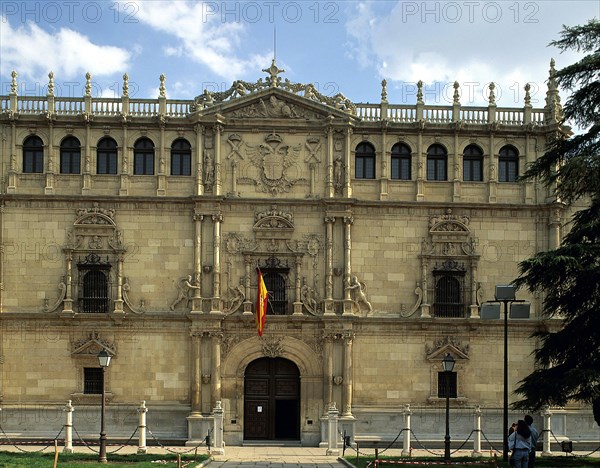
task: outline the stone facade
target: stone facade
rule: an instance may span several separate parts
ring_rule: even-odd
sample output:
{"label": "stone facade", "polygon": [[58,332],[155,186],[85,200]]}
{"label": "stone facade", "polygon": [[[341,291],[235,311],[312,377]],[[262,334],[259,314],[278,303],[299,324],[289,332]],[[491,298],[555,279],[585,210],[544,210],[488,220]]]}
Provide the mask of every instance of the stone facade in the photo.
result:
{"label": "stone facade", "polygon": [[[109,403],[109,437],[127,437],[135,424],[135,406],[146,400],[149,426],[158,436],[195,442],[204,437],[217,402],[223,402],[225,442],[240,445],[249,431],[248,365],[263,357],[289,359],[300,375],[290,430],[277,427],[278,398],[271,399],[265,439],[292,438],[312,446],[327,441],[327,409],[334,402],[340,410],[340,426],[355,438],[392,437],[400,430],[404,405],[412,405],[414,432],[426,439],[439,440],[444,400],[437,385],[443,356],[449,352],[456,358],[456,397],[452,399],[455,432],[468,435],[475,406],[484,412],[484,430],[490,438],[501,438],[503,320],[481,320],[481,303],[494,298],[494,287],[516,278],[518,262],[541,250],[556,247],[569,213],[535,182],[514,182],[514,175],[543,153],[546,142],[560,130],[560,100],[551,72],[545,108],[533,109],[527,91],[523,108],[500,108],[495,105],[492,84],[488,107],[461,107],[457,83],[452,106],[425,105],[420,92],[415,106],[388,104],[385,80],[380,104],[355,104],[342,95],[325,97],[312,86],[289,83],[274,63],[257,83],[237,81],[228,92],[202,94],[192,101],[166,99],[166,78],[161,75],[159,99],[130,99],[126,74],[121,99],[92,98],[89,83],[82,99],[54,97],[52,73],[46,97],[17,96],[17,73],[9,96],[0,96],[1,171],[0,252],[0,391],[3,429],[16,436],[50,436],[61,426],[60,409],[68,399],[89,416],[75,423],[81,433],[95,434],[99,397],[85,372],[98,367],[96,355],[103,348],[113,357],[105,382]],[[518,292],[532,306],[529,320],[509,320],[510,388],[532,370],[533,330],[557,325],[540,318],[541,298]],[[258,266],[270,280],[272,305],[263,336],[258,338],[254,320]],[[593,434],[591,419],[567,435],[584,439]],[[586,422],[587,412],[575,406],[562,411]],[[473,158],[466,156],[470,144],[481,152]],[[398,148],[410,148],[399,157]]]}

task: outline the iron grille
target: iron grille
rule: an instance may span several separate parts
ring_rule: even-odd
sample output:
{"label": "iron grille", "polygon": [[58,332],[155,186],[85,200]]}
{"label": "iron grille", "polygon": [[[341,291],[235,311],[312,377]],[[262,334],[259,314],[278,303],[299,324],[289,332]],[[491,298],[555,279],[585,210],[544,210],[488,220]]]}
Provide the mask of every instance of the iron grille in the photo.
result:
{"label": "iron grille", "polygon": [[286,282],[282,274],[275,272],[265,272],[264,277],[265,285],[267,289],[269,305],[267,309],[267,314],[282,315],[286,315],[287,311]]}
{"label": "iron grille", "polygon": [[435,294],[434,313],[436,317],[455,318],[464,317],[465,305],[463,302],[463,293],[462,276],[448,275],[437,277],[435,288]]}
{"label": "iron grille", "polygon": [[102,368],[84,368],[84,394],[101,394],[103,387],[103,372]]}
{"label": "iron grille", "polygon": [[447,395],[450,398],[457,398],[457,372],[438,372],[438,398],[446,398]]}

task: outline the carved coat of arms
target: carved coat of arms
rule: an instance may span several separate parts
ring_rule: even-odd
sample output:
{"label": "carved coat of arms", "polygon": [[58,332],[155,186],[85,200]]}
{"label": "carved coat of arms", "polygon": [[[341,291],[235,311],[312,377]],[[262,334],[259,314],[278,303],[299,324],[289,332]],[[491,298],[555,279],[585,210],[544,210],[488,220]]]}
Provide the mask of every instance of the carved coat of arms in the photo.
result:
{"label": "carved coat of arms", "polygon": [[265,137],[265,144],[253,145],[247,144],[246,154],[248,155],[253,165],[256,166],[259,172],[259,180],[256,182],[263,192],[269,192],[274,195],[278,193],[288,192],[298,180],[292,180],[288,178],[287,171],[289,168],[295,165],[299,157],[301,149],[301,144],[293,146],[286,145],[281,136],[275,133],[271,133]]}

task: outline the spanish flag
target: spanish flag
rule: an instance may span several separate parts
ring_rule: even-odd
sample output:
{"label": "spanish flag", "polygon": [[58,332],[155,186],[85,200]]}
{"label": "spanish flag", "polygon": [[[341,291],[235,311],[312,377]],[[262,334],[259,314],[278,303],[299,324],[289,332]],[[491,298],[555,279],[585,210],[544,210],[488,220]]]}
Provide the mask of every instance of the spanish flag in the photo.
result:
{"label": "spanish flag", "polygon": [[262,336],[263,329],[266,321],[267,308],[268,300],[268,293],[261,271],[257,267],[258,279],[258,288],[256,306],[256,314],[255,319],[259,337]]}

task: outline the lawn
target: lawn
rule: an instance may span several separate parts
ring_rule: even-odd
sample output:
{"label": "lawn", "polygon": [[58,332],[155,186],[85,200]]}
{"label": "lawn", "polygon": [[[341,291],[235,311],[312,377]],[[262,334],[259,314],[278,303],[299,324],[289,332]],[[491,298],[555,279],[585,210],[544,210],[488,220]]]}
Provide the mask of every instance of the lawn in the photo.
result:
{"label": "lawn", "polygon": [[[383,462],[378,466],[385,467],[408,467],[413,466],[424,467],[428,466],[437,467],[451,466],[453,468],[473,468],[477,467],[488,468],[495,466],[492,464],[472,464],[476,461],[490,461],[493,459],[487,458],[482,458],[476,459],[469,457],[452,457],[451,465],[445,465],[440,457],[385,457],[381,456],[379,461]],[[541,468],[600,468],[600,458],[589,458],[569,456],[557,456],[553,457],[537,457],[535,466]],[[346,456],[344,458],[358,468],[365,468],[369,462],[373,462],[373,457],[360,457],[357,462],[356,456]],[[406,464],[399,464],[385,463],[386,460],[391,461],[413,461],[419,463],[414,465]],[[508,463],[504,463],[499,459],[498,464],[498,468],[508,468]],[[461,461],[468,462],[464,464],[460,464]],[[425,464],[425,462],[431,462],[431,464]],[[369,466],[373,467],[373,463]]]}
{"label": "lawn", "polygon": [[[108,463],[102,466],[98,462],[98,455],[92,454],[82,454],[80,453],[68,454],[59,453],[57,468],[98,468],[99,466],[114,467],[157,468],[159,466],[166,466],[177,467],[177,455],[171,454],[119,455],[117,454],[108,455]],[[54,453],[26,453],[4,452],[0,451],[0,468],[48,468],[53,466],[54,458]],[[182,454],[181,467],[192,467],[209,457],[207,454]],[[166,464],[160,464],[155,462],[162,460],[169,462]]]}

